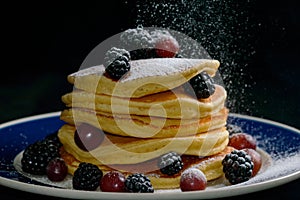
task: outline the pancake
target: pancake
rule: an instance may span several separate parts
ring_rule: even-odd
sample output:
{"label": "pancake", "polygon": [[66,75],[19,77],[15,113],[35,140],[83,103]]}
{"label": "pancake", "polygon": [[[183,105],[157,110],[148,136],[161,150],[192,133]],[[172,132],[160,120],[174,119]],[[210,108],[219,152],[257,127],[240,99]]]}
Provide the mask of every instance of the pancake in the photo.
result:
{"label": "pancake", "polygon": [[104,75],[105,69],[103,65],[95,66],[83,69],[68,76],[68,80],[75,88],[94,93],[101,94],[106,94],[111,96],[115,96],[133,98],[141,97],[147,95],[169,90],[177,87],[185,83],[190,79],[201,72],[205,71],[212,76],[214,76],[220,64],[218,60],[202,59],[172,58],[155,58],[151,59],[146,59],[130,61],[131,68],[129,72],[122,77],[118,82]]}
{"label": "pancake", "polygon": [[[144,173],[151,180],[152,186],[156,189],[174,189],[180,187],[180,177],[182,172],[187,169],[193,167],[200,169],[205,175],[207,180],[210,181],[218,178],[222,176],[223,172],[222,161],[226,154],[230,153],[234,149],[228,146],[220,152],[214,155],[203,157],[185,155],[181,155],[183,163],[183,168],[180,173],[170,176],[162,174],[158,169],[153,171],[150,169],[154,169],[157,164],[157,157],[151,160],[140,163],[137,163],[129,165],[113,165],[109,166],[103,165],[96,165],[105,173],[113,170],[122,172],[126,176],[134,172],[138,173]],[[80,163],[74,156],[68,153],[62,147],[61,152],[61,156],[65,161],[68,167],[68,171],[72,176],[78,167]]]}
{"label": "pancake", "polygon": [[163,138],[187,136],[194,135],[197,133],[203,133],[207,131],[217,129],[225,126],[227,120],[228,112],[227,108],[223,108],[218,112],[212,115],[203,118],[189,119],[177,119],[154,117],[134,115],[112,115],[111,113],[97,112],[90,110],[86,110],[78,108],[71,108],[71,109],[62,110],[60,118],[67,123],[73,125],[84,122],[92,125],[102,130],[116,135],[123,136],[128,136],[142,138]]}
{"label": "pancake", "polygon": [[127,114],[147,116],[147,115],[159,117],[188,119],[204,117],[220,111],[224,106],[227,95],[225,89],[219,85],[215,85],[215,93],[206,99],[198,99],[186,93],[182,87],[178,87],[174,89],[138,98],[128,98],[105,95],[106,94],[96,94],[88,92],[76,90],[70,93],[68,93],[62,96],[62,100],[67,107],[82,108],[95,110],[101,112],[120,114]]}
{"label": "pancake", "polygon": [[228,144],[228,133],[225,127],[197,135],[186,137],[144,139],[131,137],[125,137],[108,134],[104,134],[104,139],[99,146],[91,151],[84,151],[77,146],[74,140],[74,135],[77,127],[66,124],[58,130],[58,136],[66,151],[82,162],[89,162],[97,165],[119,164],[131,164],[143,162],[154,158],[158,155],[162,155],[171,151],[175,151],[181,154],[201,156],[206,156],[213,155],[223,150]]}
{"label": "pancake", "polygon": [[[225,127],[228,115],[228,110],[224,105],[227,95],[225,89],[217,84],[215,93],[206,99],[197,99],[185,91],[185,87],[190,79],[203,71],[207,72],[211,77],[215,76],[220,63],[216,60],[204,59],[170,58],[154,58],[152,59],[136,60],[130,61],[131,69],[118,81],[111,79],[105,72],[104,66],[100,65],[83,69],[68,76],[68,81],[74,85],[74,90],[61,97],[67,108],[61,112],[60,119],[66,122],[58,131],[58,137],[62,144],[61,151],[61,156],[68,166],[69,173],[73,175],[81,162],[86,162],[96,165],[105,173],[114,170],[120,171],[127,176],[132,173],[145,173],[150,179],[154,189],[164,189],[179,188],[181,172],[191,167],[196,167],[203,171],[208,180],[213,180],[223,175],[221,162],[225,155],[234,149],[228,146],[229,134]],[[88,124],[102,130],[103,141],[96,147],[89,151],[80,149],[75,142],[76,127],[83,123]],[[180,173],[170,176],[162,174],[158,168],[157,163],[158,157],[172,151],[179,153],[182,157],[184,168]]]}

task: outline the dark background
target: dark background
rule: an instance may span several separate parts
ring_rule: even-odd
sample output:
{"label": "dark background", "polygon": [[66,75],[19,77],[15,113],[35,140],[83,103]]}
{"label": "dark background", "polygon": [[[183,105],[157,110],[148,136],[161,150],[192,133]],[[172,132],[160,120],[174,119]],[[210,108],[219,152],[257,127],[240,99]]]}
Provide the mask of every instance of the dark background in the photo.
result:
{"label": "dark background", "polygon": [[[20,2],[8,3],[1,6],[1,31],[2,39],[1,46],[2,50],[0,88],[0,123],[28,116],[62,110],[64,106],[60,99],[63,94],[72,90],[72,86],[66,80],[67,75],[78,70],[81,64],[90,51],[104,40],[111,36],[127,29],[136,27],[136,17],[137,13],[135,1],[124,1],[108,0],[104,5],[102,1],[83,3],[65,2],[44,2],[36,3]],[[251,13],[259,22],[261,26],[246,31],[256,36],[244,42],[254,42],[250,46],[254,48],[255,54],[251,56],[244,71],[243,84],[232,80],[234,88],[239,91],[243,88],[243,101],[238,100],[232,110],[241,113],[269,119],[295,127],[300,129],[300,66],[299,62],[300,54],[299,47],[300,25],[299,7],[296,0],[286,0],[284,1],[252,1]],[[293,197],[289,190],[297,190],[300,181],[269,191],[278,193],[278,197]],[[6,194],[14,194],[14,189]],[[218,59],[218,53],[213,57]],[[244,82],[249,86],[244,88]],[[250,198],[257,197],[255,193]],[[243,45],[240,41],[237,45]]]}
{"label": "dark background", "polygon": [[[4,122],[22,117],[61,110],[63,106],[60,100],[61,95],[71,90],[71,86],[66,79],[67,75],[78,70],[81,64],[90,51],[107,38],[129,28],[135,28],[137,12],[135,1],[119,1],[111,0],[104,6],[100,1],[85,3],[28,3],[12,3],[1,7],[5,12],[1,13],[2,53],[0,88],[1,93],[0,104],[0,122]],[[233,90],[239,91],[244,87],[243,100],[234,104],[239,109],[231,108],[235,112],[267,118],[300,128],[300,106],[299,55],[299,37],[300,31],[298,7],[296,1],[287,0],[285,1],[252,1],[250,14],[262,25],[246,31],[255,36],[244,42],[255,50],[255,54],[246,60],[247,65],[243,70],[245,82],[250,87],[246,88],[237,81]],[[221,60],[216,54],[214,58]],[[237,45],[244,46],[240,41]],[[158,21],[155,25],[160,25]],[[241,59],[241,63],[246,61]]]}

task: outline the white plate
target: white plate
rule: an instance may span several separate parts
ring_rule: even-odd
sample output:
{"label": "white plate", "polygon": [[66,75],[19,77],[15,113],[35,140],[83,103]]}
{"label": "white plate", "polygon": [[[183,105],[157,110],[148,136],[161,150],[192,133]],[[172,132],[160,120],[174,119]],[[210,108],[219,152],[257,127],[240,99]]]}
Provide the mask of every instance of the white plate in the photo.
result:
{"label": "white plate", "polygon": [[[0,144],[0,184],[5,186],[24,191],[51,196],[62,197],[76,199],[175,199],[207,199],[225,197],[239,195],[263,190],[284,184],[294,180],[300,178],[300,131],[286,125],[271,121],[254,117],[236,114],[230,114],[228,123],[235,124],[241,126],[245,132],[251,134],[257,139],[259,150],[263,157],[264,163],[260,173],[248,181],[240,184],[230,186],[224,185],[224,181],[220,179],[210,183],[206,190],[202,191],[188,192],[182,192],[179,190],[161,190],[151,194],[141,193],[111,193],[96,191],[80,191],[71,189],[59,188],[51,186],[47,180],[39,177],[30,177],[34,180],[29,179],[21,174],[16,169],[19,165],[21,153],[27,145],[37,140],[41,139],[45,136],[58,130],[64,122],[59,120],[60,112],[54,112],[25,118],[17,120],[0,125],[0,135],[1,139]],[[61,187],[70,187],[68,184]]]}

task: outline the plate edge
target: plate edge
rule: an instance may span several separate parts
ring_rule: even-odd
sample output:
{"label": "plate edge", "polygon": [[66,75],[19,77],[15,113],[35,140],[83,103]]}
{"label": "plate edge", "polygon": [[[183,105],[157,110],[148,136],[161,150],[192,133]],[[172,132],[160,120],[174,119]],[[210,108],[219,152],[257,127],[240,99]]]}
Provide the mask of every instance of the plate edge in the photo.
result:
{"label": "plate edge", "polygon": [[248,119],[253,121],[262,122],[285,128],[297,133],[300,134],[300,130],[292,126],[276,121],[270,119],[262,118],[254,116],[242,114],[236,113],[229,113],[229,116],[234,117],[245,119]]}
{"label": "plate edge", "polygon": [[61,111],[54,111],[56,112],[52,112],[40,114],[29,116],[24,117],[17,119],[2,123],[1,125],[0,123],[0,129],[5,127],[18,124],[29,121],[38,119],[51,117],[55,117],[60,115]]}

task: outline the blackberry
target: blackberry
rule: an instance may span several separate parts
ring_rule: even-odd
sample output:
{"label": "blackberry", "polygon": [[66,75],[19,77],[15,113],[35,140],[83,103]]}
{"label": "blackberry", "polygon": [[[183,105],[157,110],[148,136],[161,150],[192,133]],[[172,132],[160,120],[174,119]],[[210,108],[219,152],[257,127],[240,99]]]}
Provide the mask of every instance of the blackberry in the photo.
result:
{"label": "blackberry", "polygon": [[201,72],[201,73],[192,78],[189,82],[190,86],[192,87],[197,98],[207,98],[212,95],[215,91],[215,88],[213,79],[205,72]]}
{"label": "blackberry", "polygon": [[108,75],[113,79],[118,80],[129,71],[131,67],[129,61],[127,57],[123,55],[117,58],[108,66],[107,66],[105,70]]}
{"label": "blackberry", "polygon": [[160,157],[160,158],[158,161],[158,165],[160,169],[160,170],[163,174],[172,175],[177,174],[183,167],[183,163],[181,158],[180,155],[175,152],[170,152],[166,154]]}
{"label": "blackberry", "polygon": [[232,184],[236,184],[244,182],[250,179],[252,175],[252,172],[254,165],[251,159],[250,155],[248,155],[245,151],[241,150],[233,150],[232,152],[226,155],[222,161],[223,169],[223,171],[225,174],[226,179]]}
{"label": "blackberry", "polygon": [[147,30],[140,26],[134,29],[128,29],[121,34],[120,37],[121,45],[125,47],[127,49],[135,49],[152,48],[154,44],[153,38],[152,38],[151,34]]}
{"label": "blackberry", "polygon": [[154,191],[153,187],[149,178],[143,174],[141,173],[136,173],[128,176],[125,181],[125,185],[126,189],[128,192],[137,193],[153,193]]}
{"label": "blackberry", "polygon": [[128,51],[125,49],[118,48],[116,47],[112,47],[112,48],[108,50],[105,54],[104,59],[104,66],[106,67],[113,63],[114,61],[115,60],[119,58],[120,57],[125,56],[129,62],[130,59],[131,61],[131,57],[129,51]]}
{"label": "blackberry", "polygon": [[121,45],[123,45],[126,49],[130,49],[130,55],[132,60],[146,59],[153,58],[157,57],[156,54],[154,47],[154,41],[152,35],[148,32],[149,31],[142,28],[144,27],[138,27],[134,29],[128,29],[121,34],[120,37]]}
{"label": "blackberry", "polygon": [[46,173],[46,169],[48,164],[52,159],[56,157],[60,157],[59,151],[59,147],[51,143],[47,140],[41,140],[43,141],[38,141],[26,147],[23,154],[21,161],[23,171],[31,174],[40,175],[45,175]]}
{"label": "blackberry", "polygon": [[157,57],[164,58],[172,58],[176,56],[176,55],[179,51],[180,47],[178,41],[166,30],[156,30],[151,33],[153,38],[154,38],[155,43],[154,47],[156,50]]}
{"label": "blackberry", "polygon": [[92,191],[96,190],[100,183],[100,181],[103,175],[103,173],[96,165],[89,163],[83,162],[81,163],[80,163],[78,167],[74,173],[74,175],[72,179],[72,184],[74,189],[79,190]]}
{"label": "blackberry", "polygon": [[57,146],[58,148],[62,147],[62,143],[60,141],[58,137],[57,132],[54,132],[54,133],[47,135],[44,140],[46,143],[50,145],[51,144]]}
{"label": "blackberry", "polygon": [[226,125],[227,131],[228,131],[230,135],[237,133],[242,133],[243,131],[241,127],[233,124],[228,124]]}

